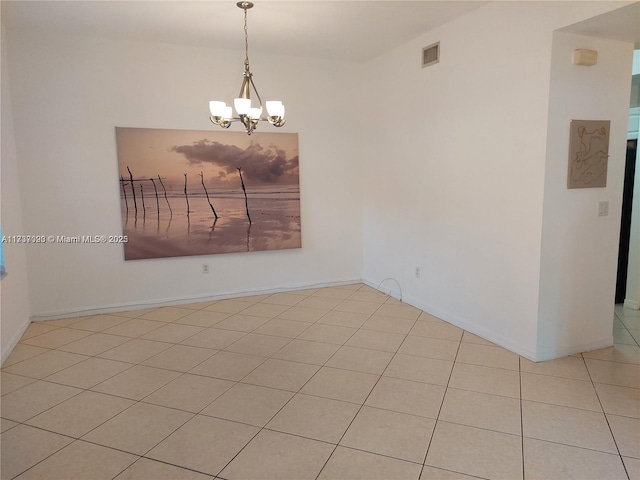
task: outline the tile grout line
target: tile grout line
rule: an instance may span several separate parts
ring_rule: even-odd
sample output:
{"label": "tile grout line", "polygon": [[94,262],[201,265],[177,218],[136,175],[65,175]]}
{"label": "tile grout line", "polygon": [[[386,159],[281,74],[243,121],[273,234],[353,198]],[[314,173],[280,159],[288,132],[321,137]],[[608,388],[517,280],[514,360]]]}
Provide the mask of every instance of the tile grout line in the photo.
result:
{"label": "tile grout line", "polygon": [[[137,456],[141,458],[163,441],[170,435],[189,421],[196,415],[191,412],[189,412],[160,405],[151,404],[143,401],[146,398],[175,380],[181,377],[184,373],[168,382],[160,386],[141,399],[134,399],[117,395],[106,394],[102,392],[99,392],[88,389],[83,389],[83,392],[90,392],[105,395],[113,396],[135,402],[133,404],[112,416],[83,434],[79,437],[70,437],[77,441],[81,441],[123,452],[128,454]],[[106,445],[93,441],[82,438],[84,437],[97,429],[109,421],[140,404],[156,406],[162,408],[167,408],[183,412],[188,413],[192,416],[185,421],[152,447],[143,454],[142,455],[134,453],[114,447]],[[49,410],[49,409],[36,415],[34,417]],[[137,364],[129,368],[141,365]],[[82,392],[76,395],[76,396],[80,395]],[[56,432],[52,432],[55,433],[60,433]],[[124,371],[130,370],[128,369]],[[72,445],[70,444],[66,446]]]}
{"label": "tile grout line", "polygon": [[[337,449],[340,443],[355,420],[364,407],[366,402],[375,388],[383,377],[384,373],[395,357],[397,353],[408,336],[408,332],[404,337],[403,341],[398,346],[394,354],[390,359],[383,371],[379,374],[378,378],[358,409],[358,410],[347,426],[342,434],[336,443],[334,448],[322,466],[315,478],[317,480]],[[382,307],[383,303],[370,315],[372,316]],[[418,316],[414,322],[414,327],[419,317],[419,313]],[[358,328],[350,338],[359,330]],[[366,452],[370,454],[374,452]]]}
{"label": "tile grout line", "polygon": [[[462,339],[464,335],[464,329],[458,344],[458,345],[447,381],[440,406],[435,420],[434,428],[429,441],[424,457],[423,461],[423,465],[420,473],[420,477],[422,476],[428,455],[435,433],[438,423],[440,420],[440,415],[444,404],[451,379],[455,368],[456,362],[462,343]],[[455,473],[461,473],[460,471]]]}
{"label": "tile grout line", "polygon": [[[169,462],[164,461],[149,457],[146,456],[149,452],[159,445],[181,428],[196,417],[198,415],[204,415],[204,414],[201,413],[221,396],[235,386],[239,384],[242,379],[236,381],[214,377],[209,377],[205,375],[198,375],[203,377],[217,379],[215,380],[230,381],[234,383],[234,384],[215,398],[196,413],[189,411],[166,406],[162,405],[157,405],[152,403],[144,402],[144,399],[152,395],[159,390],[163,388],[178,379],[188,374],[188,370],[187,372],[180,372],[179,376],[167,383],[159,387],[155,390],[143,398],[139,400],[137,400],[135,404],[126,409],[127,410],[137,404],[142,403],[149,405],[155,405],[164,408],[168,408],[180,411],[191,414],[191,417],[177,427],[143,454],[139,456],[138,460],[135,461],[137,462],[140,458],[144,458],[151,461],[156,461],[170,465],[180,468],[185,468],[192,471],[205,475],[209,475],[213,478],[217,478],[217,474],[211,475],[207,472],[203,472],[199,470],[195,470],[185,466],[173,464]],[[225,350],[220,350],[209,357],[205,359],[197,365],[191,368],[195,368],[201,364],[214,357],[219,353]],[[252,370],[245,375],[245,377],[269,359],[271,357],[266,357],[264,361],[258,365]],[[246,334],[237,340],[233,342],[230,346],[250,334],[253,330],[250,332],[241,332]],[[247,446],[260,432],[259,430],[247,443]],[[163,351],[148,358],[152,358],[157,355],[164,352]],[[124,450],[114,449],[127,453],[132,454]],[[216,417],[211,417],[205,414],[208,418],[218,418]],[[180,345],[180,343],[175,343],[172,345]],[[197,333],[188,338],[198,335]],[[175,370],[163,369],[161,370],[166,370],[173,371]],[[220,420],[231,421],[226,419],[222,419]],[[150,367],[153,368],[161,368],[159,367]],[[125,470],[131,466],[130,464]],[[142,365],[139,363],[135,365]],[[189,374],[192,375],[196,375],[198,374]],[[234,422],[237,423],[243,423],[241,422]],[[112,447],[106,447],[109,448],[114,448]],[[258,303],[257,301],[254,305]],[[259,326],[255,328],[260,328]],[[230,353],[235,353],[234,351]],[[245,448],[243,447],[241,451]],[[118,475],[122,473],[121,471]],[[232,316],[236,314],[232,314]],[[134,462],[133,461],[132,466]],[[142,362],[147,360],[147,359]]]}
{"label": "tile grout line", "polygon": [[555,445],[573,448],[585,451],[606,455],[608,455],[616,457],[620,457],[620,454],[616,453],[613,453],[601,450],[591,447],[586,447],[578,446],[573,444],[563,443],[559,441],[554,440],[550,440],[542,438],[532,437],[525,437],[528,439],[534,440],[538,442]]}
{"label": "tile grout line", "polygon": [[[26,422],[42,414],[47,412],[56,407],[86,392],[96,393],[97,394],[114,396],[120,398],[122,398],[136,402],[137,400],[117,395],[106,394],[102,392],[98,392],[91,389],[121,373],[123,373],[138,365],[139,364],[133,364],[129,362],[119,362],[129,364],[129,366],[124,370],[115,374],[100,382],[87,388],[67,384],[48,380],[49,377],[81,364],[92,358],[103,359],[96,356],[89,356],[85,355],[87,358],[67,367],[52,373],[46,377],[40,378],[32,377],[10,373],[11,372],[5,372],[14,375],[26,378],[33,379],[34,381],[15,390],[5,395],[9,395],[35,383],[40,382],[44,382],[52,384],[80,390],[81,391],[64,400],[42,411],[35,414],[21,422],[16,423],[62,435],[69,436],[64,434],[28,424]],[[57,349],[52,349],[49,351],[57,351]],[[8,418],[6,420],[16,421]],[[113,416],[119,415],[117,414]]]}
{"label": "tile grout line", "polygon": [[[240,353],[238,352],[230,352],[225,349],[235,344],[243,339],[256,330],[260,328],[263,324],[248,332],[244,331],[238,332],[244,334],[239,338],[228,345],[222,349],[219,349],[217,352],[203,360],[196,365],[192,367],[188,370],[184,372],[181,372],[181,375],[167,384],[163,385],[160,389],[178,379],[187,374],[201,376],[208,378],[218,379],[225,381],[230,381],[234,382],[234,385],[230,387],[219,395],[206,405],[198,412],[193,416],[202,414],[201,412],[207,408],[213,403],[221,396],[236,385],[237,385],[247,376],[262,365],[274,355],[264,358],[266,359],[250,371],[239,380],[234,380],[224,379],[217,377],[210,377],[206,375],[201,375],[189,373],[192,370],[216,356],[221,352],[234,353]],[[235,315],[239,314],[243,311],[257,304],[261,303],[261,301],[257,301],[259,302],[252,303],[252,305],[241,310],[235,313],[232,313],[227,317],[217,322],[213,326],[209,327],[205,327],[205,330],[209,328],[213,328],[219,323]],[[199,332],[184,339],[180,342],[173,345],[182,345],[182,341],[192,338],[202,332]],[[291,343],[294,339],[290,339],[290,341],[278,350],[278,352],[284,348]],[[281,314],[293,307],[296,304],[289,306],[283,305],[287,307]],[[155,393],[155,391],[144,397],[146,398]],[[267,323],[275,317],[267,319],[265,323]],[[164,351],[163,351],[149,358],[152,358],[164,352]],[[205,311],[206,307],[196,311]],[[272,295],[268,295],[265,299],[270,297]],[[263,317],[256,317],[259,318],[265,318]],[[159,367],[152,367],[155,368],[161,368]],[[227,311],[222,313],[228,313]],[[308,298],[307,296],[303,298]],[[278,306],[283,306],[282,304]],[[235,330],[230,330],[236,332]]]}
{"label": "tile grout line", "polygon": [[626,465],[623,459],[616,439],[612,429],[610,423],[599,395],[597,390],[587,363],[585,358],[583,354],[580,354],[592,384],[595,393],[599,403],[608,428],[615,446],[618,453],[618,458],[619,458],[625,473],[628,479],[632,478],[631,477],[628,470]]}
{"label": "tile grout line", "polygon": [[521,430],[520,434],[521,440],[521,453],[522,475],[523,480],[526,480],[525,457],[524,434],[523,404],[522,391],[522,357],[518,356],[519,390],[520,424]]}
{"label": "tile grout line", "polygon": [[[123,398],[129,400],[134,401],[134,403],[128,407],[121,411],[115,414],[98,425],[86,432],[80,437],[73,437],[48,430],[38,427],[26,424],[22,422],[20,424],[60,435],[66,436],[73,439],[73,441],[63,447],[30,467],[29,466],[29,470],[48,458],[52,455],[65,448],[71,445],[77,441],[81,441],[92,444],[97,445],[101,447],[121,451],[128,454],[138,456],[138,459],[133,462],[124,469],[128,468],[140,458],[149,458],[145,456],[154,448],[165,440],[176,431],[201,412],[195,413],[179,409],[175,409],[171,407],[144,402],[144,399],[152,395],[157,391],[163,388],[167,385],[180,378],[184,376],[188,372],[177,372],[181,374],[180,375],[168,382],[160,386],[141,399],[134,399],[127,397],[122,397],[118,395],[112,395],[114,396],[119,398]],[[186,420],[178,426],[150,448],[142,455],[123,450],[99,443],[92,441],[87,440],[82,438],[103,425],[114,418],[125,412],[129,410],[138,404],[151,405],[157,406],[163,408],[168,408],[179,411],[187,413],[192,416]],[[63,403],[70,399],[80,395],[84,392],[91,392],[106,395],[110,395],[112,394],[106,394],[102,392],[93,391],[92,388],[110,379],[119,374],[129,370],[136,366],[146,366],[141,363],[160,354],[172,347],[166,347],[168,348],[142,361],[131,365],[126,369],[121,372],[115,374],[101,382],[89,388],[79,388],[82,391],[57,404],[52,406],[47,409],[32,416],[27,421],[50,410]],[[57,372],[52,373],[51,375],[54,375],[67,369],[73,367],[82,363],[86,361],[90,358],[101,358],[94,355],[86,359],[78,363],[65,368]],[[127,343],[132,340],[141,337],[140,336],[136,337],[129,337],[128,341],[123,343],[123,344]],[[163,343],[168,343],[172,345],[172,346],[179,345],[179,343],[171,342],[160,342]],[[217,352],[201,362],[202,363],[210,358],[214,356],[220,352]],[[172,322],[158,322],[167,325],[174,323]],[[58,350],[58,348],[62,347],[69,344],[65,344],[51,350]],[[165,369],[161,369],[169,371],[176,372],[175,370]],[[102,333],[100,332],[92,332],[89,336],[96,333]],[[42,379],[36,379],[42,381],[46,381],[48,380]],[[208,403],[201,411],[208,407]],[[70,385],[61,384],[60,385],[68,386]],[[148,367],[151,368],[160,368],[158,367]],[[211,403],[212,403],[216,400],[214,398]],[[47,382],[57,384],[56,382],[51,382]],[[189,338],[198,334],[194,334]],[[148,332],[140,335],[145,335]],[[124,363],[130,363],[128,362],[121,362]],[[118,475],[121,473],[123,472],[119,472]],[[108,349],[104,351],[111,350]],[[236,384],[239,382],[235,382]],[[77,388],[79,387],[72,387]]]}
{"label": "tile grout line", "polygon": [[635,343],[635,346],[640,346],[640,341],[634,336],[633,336],[629,330],[629,327],[624,323],[620,317],[617,312],[614,311],[614,315],[619,322],[620,322],[627,333],[631,336]]}
{"label": "tile grout line", "polygon": [[[53,348],[47,347],[40,347],[36,345],[32,345],[25,343],[22,344],[24,345],[41,348],[47,348],[48,352],[43,352],[39,354],[20,361],[6,367],[3,366],[2,371],[7,371],[4,369],[21,363],[49,352],[55,351],[62,353],[68,353],[68,354],[85,356],[86,358],[74,364],[52,373],[46,377],[42,378],[37,378],[37,380],[43,380],[48,377],[54,375],[84,362],[92,358],[116,361],[115,360],[98,356],[127,343],[135,339],[147,340],[140,337],[174,322],[167,322],[155,321],[161,325],[149,331],[133,337],[130,336],[107,333],[103,332],[113,327],[109,327],[100,331],[83,330],[71,327],[76,323],[78,323],[84,319],[82,319],[75,323],[66,326],[56,327],[57,330],[63,328],[69,328],[78,331],[89,332],[87,336],[77,339],[76,339]],[[80,354],[63,350],[61,348],[94,335],[96,334],[112,335],[123,338],[127,338],[128,340],[119,345],[107,349],[94,355]],[[125,317],[129,319],[115,326],[117,326],[131,320],[142,319],[138,317]],[[33,338],[51,333],[56,330],[49,331],[29,338]],[[120,360],[116,360],[122,363],[129,363],[133,366],[138,365],[142,362],[135,363],[125,362]],[[176,345],[176,343],[170,342],[163,342],[155,340],[148,340],[151,341],[155,341],[161,343],[167,343],[172,345]],[[28,378],[36,378],[34,377],[27,377]],[[13,375],[19,375],[18,373]],[[50,383],[56,383],[55,381]],[[168,346],[165,350],[169,348]],[[12,372],[5,372],[8,373]]]}
{"label": "tile grout line", "polygon": [[[93,390],[92,389],[118,375],[130,370],[134,367],[139,366],[151,368],[155,368],[167,371],[179,373],[182,374],[177,377],[169,382],[167,384],[163,385],[146,396],[142,398],[145,398],[152,394],[157,390],[163,387],[184,375],[186,372],[159,367],[155,367],[144,365],[143,363],[152,358],[165,352],[174,346],[179,345],[181,343],[163,342],[152,340],[148,341],[154,341],[160,343],[165,343],[171,345],[163,350],[141,361],[136,363],[128,362],[120,360],[114,360],[109,358],[99,357],[98,355],[104,354],[106,352],[113,349],[126,344],[135,339],[140,339],[140,337],[122,337],[125,338],[129,338],[126,342],[93,355],[77,354],[78,355],[82,355],[87,357],[87,358],[67,367],[52,373],[46,377],[42,378],[28,377],[25,378],[33,378],[37,381],[44,381],[58,385],[81,389],[81,390],[96,393],[108,395],[112,395],[113,394],[106,394],[106,393]],[[110,376],[94,385],[87,388],[67,384],[53,381],[47,379],[50,377],[57,374],[69,369],[73,368],[93,358],[100,360],[112,361],[120,363],[124,363],[129,365],[127,368]],[[69,344],[66,344],[51,350],[54,351],[59,351],[63,353],[67,353],[76,354],[72,352],[67,352],[63,350],[58,350],[63,347]],[[134,399],[127,397],[123,397],[119,395],[113,395],[114,396],[131,400],[138,402],[142,400]],[[34,417],[49,410],[48,409],[33,416]],[[220,352],[216,352],[216,353],[207,358],[210,358]],[[82,338],[87,338],[92,335],[87,336]],[[17,391],[25,387],[21,387],[22,388],[15,390]],[[95,333],[102,333],[100,332],[92,332]],[[196,348],[201,348],[199,347],[193,347]],[[207,360],[206,358],[203,362]]]}
{"label": "tile grout line", "polygon": [[[299,394],[304,387],[326,364],[333,356],[333,354],[330,358],[325,361],[323,365],[319,366],[315,373],[306,381],[304,383],[291,397],[278,411],[273,414],[270,418],[263,426],[259,428],[258,432],[236,453],[219,471],[214,477],[218,478],[221,473],[227,468],[240,453],[245,450],[245,449],[263,430],[274,431],[267,428],[266,427],[270,421],[274,418],[292,401],[295,396]],[[309,325],[304,331],[300,333],[300,335],[309,328],[314,325],[322,318],[334,309],[330,309],[317,320]],[[250,372],[239,380],[238,383],[242,382],[242,380],[252,373],[256,369],[260,366],[258,366]],[[358,331],[356,329],[349,338],[350,338]],[[286,345],[279,349],[277,353],[287,346]],[[277,431],[275,432],[281,433],[287,435],[287,433]],[[309,365],[301,362],[296,362],[294,363],[300,363],[305,365]],[[330,454],[326,461],[328,461],[332,454]],[[290,306],[286,311],[287,311],[294,306]],[[291,341],[287,345],[288,345],[295,339],[291,339]],[[270,356],[267,360],[272,358],[274,356]],[[310,439],[316,441],[321,441],[316,439]],[[322,470],[321,468],[318,474],[319,475]],[[337,448],[337,443],[334,449]],[[265,361],[260,365],[264,364],[266,360]],[[298,340],[298,337],[294,338]],[[270,388],[269,386],[264,388]],[[306,436],[301,438],[307,438]],[[346,343],[347,339],[344,343]],[[322,468],[324,468],[324,464],[323,466]],[[305,297],[308,298],[310,297]],[[313,365],[316,366],[318,365]],[[300,435],[295,435],[298,436]]]}
{"label": "tile grout line", "polygon": [[[167,465],[182,469],[188,470],[192,472],[201,474],[209,476],[213,479],[216,479],[215,475],[210,475],[206,473],[187,467],[173,464],[169,462],[164,461],[155,459],[151,459],[147,457],[143,456],[139,456],[136,460],[112,477],[112,480],[117,480],[118,476],[122,474],[125,471],[130,468],[141,460],[147,460],[153,462],[158,462]],[[124,453],[129,453],[128,451]]]}
{"label": "tile grout line", "polygon": [[[45,457],[39,461],[31,465],[24,470],[13,476],[10,480],[14,479],[23,474],[37,465],[43,462],[60,451],[66,448],[78,440],[76,438],[65,435],[55,432],[58,435],[64,436],[73,439],[69,443],[61,447]],[[45,430],[38,427],[34,427],[20,423],[22,425],[29,427],[34,428],[48,432],[48,430]]]}
{"label": "tile grout line", "polygon": [[[144,458],[153,461],[159,461],[146,456],[147,454],[179,429],[189,422],[198,415],[219,397],[227,391],[232,388],[239,383],[239,381],[235,381],[233,386],[223,392],[202,408],[199,412],[195,413],[161,405],[151,404],[153,403],[144,402],[144,400],[166,386],[184,376],[189,372],[185,372],[180,372],[179,371],[180,375],[168,382],[160,386],[141,399],[135,401],[135,403],[126,409],[110,418],[110,419],[97,426],[88,432],[83,435],[84,436],[93,431],[103,424],[128,410],[138,404],[153,405],[163,408],[169,408],[173,410],[177,410],[182,412],[189,413],[191,416],[156,443],[143,454],[133,454],[138,456],[138,459],[124,469],[125,470],[135,463],[141,458]],[[207,358],[203,360],[195,366],[190,369],[196,368],[196,367],[217,355],[219,353],[224,350],[219,350],[219,351]],[[168,347],[168,348],[140,362],[134,365],[139,367],[143,362],[160,354],[172,347]],[[122,450],[97,443],[95,444],[108,448],[112,448],[116,450],[125,452],[126,453],[131,454],[133,453]],[[173,465],[179,468],[185,468],[185,467],[176,465],[166,462],[161,462],[169,465]],[[238,341],[246,336],[252,332],[246,332]],[[187,468],[187,469],[208,475],[208,473],[198,471]],[[186,340],[198,334],[197,333],[183,340]],[[178,345],[182,345],[179,343],[172,343],[173,346]],[[229,381],[225,379],[220,379],[218,380]],[[159,367],[148,367],[151,368],[161,368]],[[174,371],[167,369],[161,369],[163,370]],[[216,377],[206,377],[211,378],[217,379]],[[216,475],[212,475],[212,477],[216,478]],[[255,436],[248,441],[250,442]],[[87,441],[90,443],[94,443],[96,442],[91,442]],[[122,473],[123,472],[119,472],[118,475]],[[165,343],[171,343],[170,341]],[[257,369],[259,365],[255,367]],[[260,365],[262,365],[263,361]]]}

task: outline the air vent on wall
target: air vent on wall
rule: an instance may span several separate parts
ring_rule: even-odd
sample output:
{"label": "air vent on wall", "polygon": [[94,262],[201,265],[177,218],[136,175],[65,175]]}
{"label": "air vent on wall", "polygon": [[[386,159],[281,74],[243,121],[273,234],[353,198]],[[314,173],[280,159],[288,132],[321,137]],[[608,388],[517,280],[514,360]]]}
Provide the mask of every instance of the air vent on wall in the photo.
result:
{"label": "air vent on wall", "polygon": [[439,41],[422,49],[422,66],[423,68],[434,64],[439,62]]}

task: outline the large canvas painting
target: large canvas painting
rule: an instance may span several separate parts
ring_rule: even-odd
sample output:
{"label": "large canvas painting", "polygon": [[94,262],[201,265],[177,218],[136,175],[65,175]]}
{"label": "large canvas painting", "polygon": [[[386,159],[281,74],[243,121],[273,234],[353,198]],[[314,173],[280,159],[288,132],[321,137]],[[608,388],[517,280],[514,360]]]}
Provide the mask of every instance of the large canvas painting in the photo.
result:
{"label": "large canvas painting", "polygon": [[298,136],[293,133],[256,133],[250,136],[243,132],[219,132],[116,127],[120,197],[123,233],[127,238],[124,248],[125,260],[300,248],[301,242]]}
{"label": "large canvas painting", "polygon": [[606,187],[607,179],[610,121],[578,120],[572,120],[570,126],[569,165],[567,184],[568,189],[580,188]]}

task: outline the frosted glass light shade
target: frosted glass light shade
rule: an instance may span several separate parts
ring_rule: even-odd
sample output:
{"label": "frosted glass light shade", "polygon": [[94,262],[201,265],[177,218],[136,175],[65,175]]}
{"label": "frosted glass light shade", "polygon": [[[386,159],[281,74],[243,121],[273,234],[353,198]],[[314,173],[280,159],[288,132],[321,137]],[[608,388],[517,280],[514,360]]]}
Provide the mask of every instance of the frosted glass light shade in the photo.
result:
{"label": "frosted glass light shade", "polygon": [[249,117],[250,117],[254,119],[259,119],[262,113],[262,108],[255,108],[255,107],[249,109],[249,114],[248,112]]}
{"label": "frosted glass light shade", "polygon": [[231,106],[225,106],[224,110],[223,111],[223,115],[222,115],[225,120],[229,120],[231,119],[233,115],[232,108]]}
{"label": "frosted glass light shade", "polygon": [[269,115],[270,116],[284,117],[284,107],[281,101],[266,101],[266,108]]}
{"label": "frosted glass light shade", "polygon": [[241,98],[237,98],[235,99],[234,100],[234,105],[236,112],[240,115],[244,115],[248,114],[251,107],[251,100],[249,99]]}
{"label": "frosted glass light shade", "polygon": [[216,117],[220,117],[224,116],[224,112],[226,107],[226,103],[225,102],[217,101],[210,101],[209,104],[210,112],[212,116]]}

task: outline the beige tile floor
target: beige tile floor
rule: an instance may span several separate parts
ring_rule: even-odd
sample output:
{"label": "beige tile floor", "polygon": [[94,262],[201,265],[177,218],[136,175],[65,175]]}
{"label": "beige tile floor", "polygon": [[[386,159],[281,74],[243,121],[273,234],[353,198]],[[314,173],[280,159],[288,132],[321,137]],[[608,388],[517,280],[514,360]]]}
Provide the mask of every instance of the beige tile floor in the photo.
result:
{"label": "beige tile floor", "polygon": [[453,479],[476,478],[525,479],[640,479],[640,313],[616,307],[614,322],[615,347],[536,364],[366,286],[361,284],[33,323],[1,369],[1,478],[79,480],[112,479],[368,479]]}

